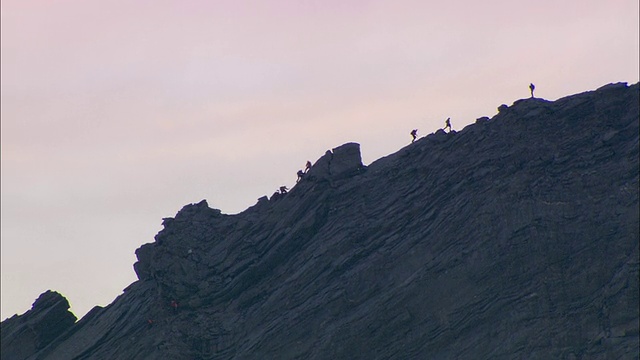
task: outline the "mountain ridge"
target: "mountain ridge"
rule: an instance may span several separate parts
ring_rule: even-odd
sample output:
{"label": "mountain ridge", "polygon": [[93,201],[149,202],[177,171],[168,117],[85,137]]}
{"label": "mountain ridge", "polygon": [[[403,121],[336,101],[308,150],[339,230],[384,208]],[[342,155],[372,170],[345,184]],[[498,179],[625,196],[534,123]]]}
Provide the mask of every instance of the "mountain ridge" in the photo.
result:
{"label": "mountain ridge", "polygon": [[184,206],[173,218],[166,218],[154,242],[139,247],[134,268],[139,279],[107,307],[96,307],[75,324],[63,323],[58,336],[39,346],[26,345],[39,318],[37,308],[2,322],[2,357],[25,359],[173,358],[177,359],[330,358],[601,358],[638,356],[638,86],[619,83],[552,101],[535,98],[517,100],[512,106],[500,105],[498,114],[490,119],[485,117],[457,132],[440,130],[364,167],[357,143],[346,143],[320,157],[302,180],[286,194],[260,198],[257,204],[238,214],[226,215],[204,202]]}

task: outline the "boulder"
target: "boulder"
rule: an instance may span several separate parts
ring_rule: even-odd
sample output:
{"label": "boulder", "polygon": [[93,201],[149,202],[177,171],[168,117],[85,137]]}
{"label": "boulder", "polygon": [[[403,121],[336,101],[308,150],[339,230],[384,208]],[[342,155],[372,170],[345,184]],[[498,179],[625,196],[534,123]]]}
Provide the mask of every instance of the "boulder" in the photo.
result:
{"label": "boulder", "polygon": [[2,345],[0,349],[0,358],[17,360],[26,359],[34,353],[44,348],[75,324],[77,319],[75,315],[69,311],[70,305],[66,298],[57,292],[49,290],[40,295],[33,304],[31,310],[21,315],[16,315],[0,323],[0,329]]}

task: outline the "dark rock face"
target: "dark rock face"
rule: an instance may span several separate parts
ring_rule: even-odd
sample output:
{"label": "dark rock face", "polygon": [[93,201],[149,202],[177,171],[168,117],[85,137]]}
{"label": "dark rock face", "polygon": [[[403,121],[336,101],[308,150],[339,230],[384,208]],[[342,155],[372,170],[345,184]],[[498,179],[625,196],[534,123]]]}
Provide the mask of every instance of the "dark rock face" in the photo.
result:
{"label": "dark rock face", "polygon": [[[22,351],[28,359],[464,359],[583,359],[638,358],[639,332],[639,219],[638,201],[639,85],[616,84],[551,102],[536,98],[517,101],[491,119],[482,118],[458,132],[438,131],[364,168],[357,144],[347,144],[328,152],[313,165],[306,178],[275,201],[264,198],[241,214],[230,216],[210,208],[205,201],[186,206],[173,218],[166,218],[155,242],[137,249],[138,262],[134,266],[139,279],[108,307],[94,310],[45,347],[11,347],[12,353]],[[6,339],[14,341],[3,325],[3,359]]]}
{"label": "dark rock face", "polygon": [[325,153],[311,168],[305,178],[312,181],[326,180],[331,181],[355,175],[364,169],[361,159],[360,145],[356,143],[348,143],[334,149]]}
{"label": "dark rock face", "polygon": [[4,321],[0,325],[2,344],[0,352],[1,359],[26,359],[33,354],[49,345],[55,339],[67,331],[76,321],[75,315],[67,310],[70,306],[67,300],[57,292],[47,291],[39,296],[32,306],[31,310],[20,316],[14,316]]}

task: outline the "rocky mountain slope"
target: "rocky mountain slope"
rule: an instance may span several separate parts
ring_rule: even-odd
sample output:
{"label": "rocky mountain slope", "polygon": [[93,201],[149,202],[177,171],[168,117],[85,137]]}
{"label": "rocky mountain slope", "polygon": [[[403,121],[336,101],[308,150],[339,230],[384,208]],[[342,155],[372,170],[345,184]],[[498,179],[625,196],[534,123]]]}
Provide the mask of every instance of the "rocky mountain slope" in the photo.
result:
{"label": "rocky mountain slope", "polygon": [[44,293],[30,311],[2,322],[2,359],[560,359],[603,359],[638,358],[639,332],[639,203],[639,85],[613,84],[554,101],[532,98],[501,106],[493,119],[481,118],[460,132],[437,132],[365,167],[361,163],[359,144],[351,143],[333,149],[317,160],[305,178],[286,194],[258,200],[256,205],[237,215],[226,215],[202,202],[185,206],[174,218],[163,219],[164,228],[153,241],[135,251],[139,260],[134,266],[139,279],[106,308],[96,307],[74,325],[59,293]]}

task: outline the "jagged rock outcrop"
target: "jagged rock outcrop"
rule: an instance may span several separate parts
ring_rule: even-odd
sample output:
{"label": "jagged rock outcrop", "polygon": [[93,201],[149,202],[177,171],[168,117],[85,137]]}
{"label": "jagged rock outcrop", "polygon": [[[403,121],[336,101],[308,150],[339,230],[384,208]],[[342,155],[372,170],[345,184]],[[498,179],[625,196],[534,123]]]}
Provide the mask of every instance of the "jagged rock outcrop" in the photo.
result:
{"label": "jagged rock outcrop", "polygon": [[337,180],[355,175],[364,169],[361,158],[360,145],[356,143],[348,143],[334,149],[325,153],[326,154],[316,161],[306,175],[306,178],[313,181],[325,180],[330,181]]}
{"label": "jagged rock outcrop", "polygon": [[533,97],[505,106],[491,119],[484,117],[459,132],[438,131],[366,167],[362,165],[358,144],[345,144],[322,156],[292,190],[276,199],[261,198],[256,205],[232,217],[209,207],[206,201],[185,206],[174,218],[163,219],[164,228],[151,243],[138,248],[135,269],[139,279],[108,307],[97,308],[44,348],[35,350],[28,359],[412,359],[453,358],[470,359],[519,358],[598,359],[638,357],[639,245],[638,177],[639,85],[616,84],[551,102]]}
{"label": "jagged rock outcrop", "polygon": [[2,344],[0,352],[0,358],[17,360],[26,359],[33,354],[44,348],[75,324],[76,318],[74,314],[69,311],[70,306],[66,298],[58,293],[49,290],[39,296],[33,304],[32,309],[20,316],[14,316],[0,323],[0,331]]}

